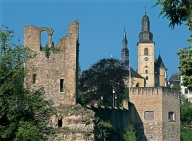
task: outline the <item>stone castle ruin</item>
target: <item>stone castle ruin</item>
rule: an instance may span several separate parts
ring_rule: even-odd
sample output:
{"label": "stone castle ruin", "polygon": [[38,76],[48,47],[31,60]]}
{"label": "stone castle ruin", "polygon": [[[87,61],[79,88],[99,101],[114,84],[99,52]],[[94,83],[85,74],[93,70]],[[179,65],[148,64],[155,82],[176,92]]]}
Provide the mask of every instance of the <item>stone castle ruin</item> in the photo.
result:
{"label": "stone castle ruin", "polygon": [[[78,21],[75,21],[69,25],[68,29],[68,33],[65,37],[61,38],[57,45],[54,47],[52,40],[52,36],[54,31],[45,27],[41,28],[34,26],[24,26],[24,46],[28,47],[37,54],[34,58],[30,59],[25,62],[25,67],[28,71],[25,80],[25,86],[30,90],[34,90],[43,87],[45,92],[44,96],[46,100],[52,100],[56,109],[56,114],[51,117],[51,121],[50,125],[55,128],[58,128],[57,132],[54,136],[54,139],[61,139],[65,140],[70,141],[74,138],[79,141],[83,141],[88,139],[93,138],[93,122],[90,120],[94,118],[94,114],[91,110],[85,109],[79,105],[76,105],[77,99],[77,93],[78,65],[79,39],[79,25]],[[41,48],[41,31],[46,31],[48,35],[48,42],[47,47]]]}
{"label": "stone castle ruin", "polygon": [[[33,26],[24,26],[24,46],[26,46],[37,53],[36,57],[25,62],[25,66],[29,71],[26,77],[25,83],[27,88],[31,90],[39,88],[40,86],[44,87],[45,93],[45,98],[48,100],[53,100],[56,107],[61,104],[70,105],[75,105],[76,103],[77,87],[78,61],[79,43],[78,38],[79,40],[79,26],[78,21],[76,21],[70,24],[68,29],[68,33],[65,37],[61,38],[56,47],[53,46],[52,37],[54,31],[45,27],[40,28]],[[43,51],[40,49],[41,39],[40,35],[42,31],[47,31],[48,37],[48,47],[54,49],[50,49]],[[54,50],[55,47],[59,48],[58,50]],[[48,56],[45,55],[48,54]]]}
{"label": "stone castle ruin", "polygon": [[[28,71],[25,80],[25,86],[30,90],[34,90],[43,87],[45,91],[44,96],[46,100],[52,100],[57,113],[50,118],[50,126],[58,129],[52,140],[60,139],[67,141],[75,140],[78,141],[93,141],[96,134],[95,125],[94,121],[96,116],[105,121],[110,121],[114,129],[118,131],[124,131],[127,126],[133,123],[136,127],[138,139],[141,141],[180,141],[180,126],[179,93],[172,89],[164,87],[139,87],[131,88],[130,93],[130,101],[125,108],[120,109],[113,107],[109,108],[103,107],[93,108],[83,107],[77,103],[78,81],[79,36],[79,25],[78,21],[75,21],[68,26],[68,33],[65,37],[61,38],[56,47],[52,41],[53,30],[45,27],[41,28],[34,26],[24,26],[24,45],[35,51],[37,55],[33,58],[30,59],[25,62],[25,67]],[[46,31],[48,35],[48,42],[47,47],[41,48],[41,31]],[[109,140],[111,141],[119,140],[114,138]]]}

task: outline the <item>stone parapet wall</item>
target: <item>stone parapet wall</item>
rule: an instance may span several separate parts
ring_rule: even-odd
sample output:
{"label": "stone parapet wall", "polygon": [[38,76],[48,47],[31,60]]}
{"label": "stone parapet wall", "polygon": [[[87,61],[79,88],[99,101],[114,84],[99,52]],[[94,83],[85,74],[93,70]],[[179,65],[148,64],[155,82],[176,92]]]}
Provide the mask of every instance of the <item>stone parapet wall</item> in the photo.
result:
{"label": "stone parapet wall", "polygon": [[145,96],[149,95],[147,96],[153,95],[157,95],[161,94],[161,95],[163,94],[168,95],[172,95],[173,98],[174,96],[177,100],[179,97],[179,95],[178,90],[172,88],[164,87],[131,87],[130,91],[130,95],[143,95],[141,96],[147,95]]}

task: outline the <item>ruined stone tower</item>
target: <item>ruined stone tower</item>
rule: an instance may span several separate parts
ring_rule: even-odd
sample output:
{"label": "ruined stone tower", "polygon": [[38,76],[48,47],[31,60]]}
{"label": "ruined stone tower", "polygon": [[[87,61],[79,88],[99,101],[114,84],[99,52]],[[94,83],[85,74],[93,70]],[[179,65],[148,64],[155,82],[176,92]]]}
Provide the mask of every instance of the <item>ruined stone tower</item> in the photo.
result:
{"label": "ruined stone tower", "polygon": [[[25,83],[26,87],[30,90],[34,90],[39,88],[40,86],[44,87],[45,93],[45,99],[49,100],[53,100],[55,107],[61,104],[70,105],[76,105],[77,89],[78,59],[79,45],[78,41],[79,37],[79,25],[78,21],[75,21],[69,25],[68,29],[68,33],[65,37],[61,38],[57,45],[53,48],[52,36],[54,31],[45,27],[40,28],[33,26],[24,26],[24,46],[26,46],[37,53],[35,58],[27,60],[25,63],[25,67],[28,71],[25,79]],[[40,48],[41,36],[40,37],[42,31],[47,31],[48,37],[48,46],[43,50]]]}

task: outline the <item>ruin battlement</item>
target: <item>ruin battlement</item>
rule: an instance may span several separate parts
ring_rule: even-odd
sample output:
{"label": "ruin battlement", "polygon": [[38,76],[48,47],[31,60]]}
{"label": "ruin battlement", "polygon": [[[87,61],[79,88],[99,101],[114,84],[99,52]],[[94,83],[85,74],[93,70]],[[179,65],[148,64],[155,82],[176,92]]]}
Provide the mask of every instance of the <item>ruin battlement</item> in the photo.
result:
{"label": "ruin battlement", "polygon": [[[46,31],[48,36],[48,42],[47,40],[48,47],[53,47],[54,45],[53,41],[52,43],[52,38],[54,30],[46,27],[37,27],[33,25],[25,25],[24,28],[24,45],[28,47],[37,52],[37,53],[41,51],[41,33],[42,31]],[[72,45],[72,41],[78,42],[79,34],[79,22],[77,20],[70,24],[69,23],[68,30],[68,34],[60,39],[56,46],[59,47],[60,47],[60,51],[62,52],[67,48],[69,47],[68,43],[69,39]]]}

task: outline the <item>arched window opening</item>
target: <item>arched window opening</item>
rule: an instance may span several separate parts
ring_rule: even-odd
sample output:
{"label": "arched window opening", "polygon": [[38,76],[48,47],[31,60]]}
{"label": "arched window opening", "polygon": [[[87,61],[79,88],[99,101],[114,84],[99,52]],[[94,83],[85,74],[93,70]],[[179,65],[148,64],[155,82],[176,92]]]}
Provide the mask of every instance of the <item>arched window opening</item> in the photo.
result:
{"label": "arched window opening", "polygon": [[145,48],[144,51],[144,55],[148,55],[148,48]]}
{"label": "arched window opening", "polygon": [[47,31],[43,31],[45,30],[41,31],[40,36],[40,50],[43,50],[46,46],[47,44],[48,46],[48,35]]}
{"label": "arched window opening", "polygon": [[136,87],[139,87],[139,83],[138,84],[137,82]]}
{"label": "arched window opening", "polygon": [[148,76],[146,76],[146,80],[148,80]]}
{"label": "arched window opening", "polygon": [[62,118],[59,118],[58,121],[58,127],[62,127]]}
{"label": "arched window opening", "polygon": [[148,74],[148,70],[145,70],[145,73]]}

